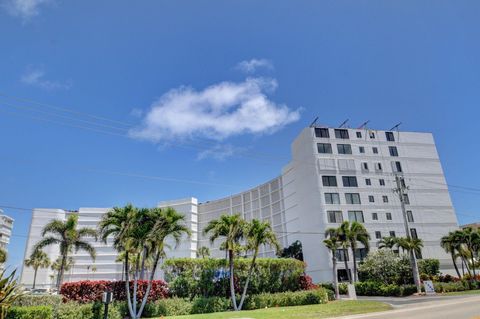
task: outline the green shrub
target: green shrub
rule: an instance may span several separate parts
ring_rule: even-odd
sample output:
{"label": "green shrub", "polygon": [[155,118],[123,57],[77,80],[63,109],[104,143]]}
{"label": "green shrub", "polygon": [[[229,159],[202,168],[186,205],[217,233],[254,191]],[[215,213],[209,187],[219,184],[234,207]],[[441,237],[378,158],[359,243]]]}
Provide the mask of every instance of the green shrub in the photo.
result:
{"label": "green shrub", "polygon": [[434,288],[437,293],[443,293],[461,291],[469,290],[470,288],[468,282],[464,281],[460,281],[458,282],[454,282],[446,283],[438,282],[434,283]]}
{"label": "green shrub", "polygon": [[329,294],[327,289],[319,288],[314,290],[291,292],[287,292],[271,294],[267,294],[267,293],[250,296],[247,299],[244,309],[250,309],[250,310],[263,308],[268,307],[276,307],[293,306],[315,304],[320,304],[327,303],[329,298],[328,296]]}
{"label": "green shrub", "polygon": [[405,285],[385,284],[380,282],[372,281],[366,281],[364,282],[359,282],[355,283],[356,294],[360,296],[407,296],[412,294],[416,292],[416,285]]}
{"label": "green shrub", "polygon": [[418,261],[419,274],[425,275],[429,278],[431,278],[438,275],[440,271],[440,263],[438,259],[423,259]]}
{"label": "green shrub", "polygon": [[[222,278],[218,278],[218,270],[225,270],[227,267],[225,259],[202,258],[202,259],[181,258],[166,260],[163,266],[165,273],[165,277],[169,285],[172,295],[183,298],[189,298],[193,300],[196,297],[223,297],[228,298],[230,294],[229,287],[229,279],[226,277]],[[305,267],[304,263],[296,259],[274,258],[258,258],[257,265],[249,286],[249,294],[272,293],[288,291],[296,291],[301,289],[301,278],[304,273]],[[236,294],[240,294],[243,286],[246,279],[251,260],[247,258],[242,258],[235,261]]]}
{"label": "green shrub", "polygon": [[51,306],[14,306],[8,310],[6,318],[9,319],[53,319],[53,312]]}
{"label": "green shrub", "polygon": [[194,299],[192,303],[191,314],[197,314],[217,312],[229,311],[232,307],[231,300],[226,298],[218,297],[199,297]]}
{"label": "green shrub", "polygon": [[390,250],[388,249],[380,249],[375,251],[370,252],[364,260],[359,266],[358,271],[360,281],[374,281],[381,282],[384,284],[409,284],[413,283],[413,276],[408,257],[404,256],[399,256]]}
{"label": "green shrub", "polygon": [[26,306],[24,307],[33,306],[50,306],[55,307],[62,303],[62,296],[60,295],[39,295],[25,294],[15,300],[16,301],[12,304],[15,306]]}

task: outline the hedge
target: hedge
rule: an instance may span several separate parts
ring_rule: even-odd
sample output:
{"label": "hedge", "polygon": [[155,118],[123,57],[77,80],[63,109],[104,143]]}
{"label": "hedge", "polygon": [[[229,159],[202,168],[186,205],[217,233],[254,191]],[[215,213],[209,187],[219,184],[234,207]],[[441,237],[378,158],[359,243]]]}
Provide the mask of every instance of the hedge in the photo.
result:
{"label": "hedge", "polygon": [[372,281],[367,281],[365,282],[359,282],[355,283],[356,294],[362,296],[396,296],[398,297],[411,295],[417,292],[417,289],[415,285],[406,285],[384,284]]}
{"label": "hedge", "polygon": [[53,311],[52,307],[48,306],[16,306],[8,309],[6,319],[49,319],[53,318]]}
{"label": "hedge", "polygon": [[25,294],[18,298],[14,301],[13,306],[20,306],[24,307],[35,306],[50,306],[55,307],[61,304],[63,297],[60,295],[39,295]]}
{"label": "hedge", "polygon": [[[179,297],[192,299],[196,297],[228,297],[230,293],[229,288],[228,268],[226,259],[216,259],[208,258],[202,259],[181,258],[166,260],[163,266],[166,280],[169,284],[171,295]],[[249,294],[274,293],[288,291],[297,291],[303,289],[303,284],[308,283],[308,279],[304,279],[305,264],[299,260],[287,258],[258,258],[255,270],[249,286]],[[235,260],[235,269],[234,276],[236,293],[239,295],[246,279],[251,260],[248,258],[239,258]]]}
{"label": "hedge", "polygon": [[[125,281],[80,281],[78,282],[64,283],[61,288],[60,292],[63,296],[65,301],[74,301],[82,303],[87,303],[97,301],[101,301],[103,292],[108,290],[113,292],[113,296],[114,300],[121,301],[126,300],[126,296]],[[151,301],[168,297],[168,288],[166,283],[160,279],[153,281],[151,290],[148,297],[148,301]],[[141,301],[147,289],[148,281],[144,280],[145,281],[138,281],[137,299]],[[130,291],[133,295],[133,282],[130,282]]]}
{"label": "hedge", "polygon": [[[147,304],[142,317],[147,318],[170,316],[175,316],[228,311],[232,309],[231,301],[229,298],[215,297],[198,297],[192,300],[185,298],[173,298],[160,300]],[[333,292],[323,288],[307,291],[287,292],[271,294],[266,293],[247,297],[245,304],[243,309],[248,310],[258,309],[268,307],[305,305],[312,304],[322,304],[327,302],[329,298],[333,298]],[[114,305],[123,316],[128,316],[128,311],[125,303],[119,304]]]}

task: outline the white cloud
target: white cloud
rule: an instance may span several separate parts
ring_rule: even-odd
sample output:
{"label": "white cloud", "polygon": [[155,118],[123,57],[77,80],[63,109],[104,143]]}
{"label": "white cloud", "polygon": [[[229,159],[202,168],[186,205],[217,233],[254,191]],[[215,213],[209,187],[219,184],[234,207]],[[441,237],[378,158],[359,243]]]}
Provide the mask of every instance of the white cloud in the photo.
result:
{"label": "white cloud", "polygon": [[273,64],[271,61],[264,59],[253,59],[249,60],[246,60],[241,62],[237,64],[236,68],[241,71],[245,73],[251,74],[255,72],[258,68],[264,68],[272,70],[273,68]]}
{"label": "white cloud", "polygon": [[49,0],[3,0],[3,7],[13,16],[19,17],[26,21],[31,18],[38,15],[40,11],[39,7],[52,1]]}
{"label": "white cloud", "polygon": [[229,144],[217,144],[212,147],[198,153],[197,158],[199,160],[207,159],[208,158],[212,158],[219,161],[223,161],[228,158],[243,150],[243,148],[235,147]]}
{"label": "white cloud", "polygon": [[41,88],[41,89],[50,90],[64,89],[68,89],[72,87],[71,81],[63,82],[53,81],[45,79],[45,72],[40,69],[31,69],[21,76],[20,81],[25,84]]}
{"label": "white cloud", "polygon": [[187,139],[206,138],[220,140],[233,136],[245,134],[253,134],[272,133],[290,123],[297,121],[300,116],[300,110],[292,110],[286,105],[276,103],[268,98],[267,94],[273,92],[277,86],[275,79],[249,78],[242,82],[221,82],[208,87],[199,92],[189,87],[182,87],[169,91],[151,105],[151,109],[146,113],[140,126],[131,130],[129,135],[134,138],[148,140],[155,142],[168,141],[179,139]]}

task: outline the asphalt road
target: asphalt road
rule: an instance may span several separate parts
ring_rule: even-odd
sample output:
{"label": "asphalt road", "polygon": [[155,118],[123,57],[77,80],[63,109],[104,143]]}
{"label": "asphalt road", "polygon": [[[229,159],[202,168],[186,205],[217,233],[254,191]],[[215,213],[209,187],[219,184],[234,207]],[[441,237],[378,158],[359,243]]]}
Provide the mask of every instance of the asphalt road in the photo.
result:
{"label": "asphalt road", "polygon": [[[480,296],[463,296],[431,297],[419,297],[396,299],[398,298],[368,298],[390,303],[394,306],[394,310],[383,312],[369,314],[340,317],[343,319],[358,319],[362,318],[383,319],[471,319],[480,319]],[[395,299],[397,304],[392,303],[383,299]],[[403,304],[399,304],[401,301]]]}

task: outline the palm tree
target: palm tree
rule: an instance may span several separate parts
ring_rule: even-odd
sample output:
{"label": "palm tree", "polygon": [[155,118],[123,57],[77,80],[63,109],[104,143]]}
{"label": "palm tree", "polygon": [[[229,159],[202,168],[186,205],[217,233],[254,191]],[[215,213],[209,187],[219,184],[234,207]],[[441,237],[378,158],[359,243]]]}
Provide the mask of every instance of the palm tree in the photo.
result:
{"label": "palm tree", "polygon": [[[177,246],[185,234],[190,235],[190,231],[184,224],[185,217],[171,208],[162,209],[158,208],[148,209],[138,209],[129,204],[122,208],[115,208],[105,214],[99,224],[99,230],[100,236],[105,243],[109,237],[113,237],[114,246],[120,253],[124,253],[123,261],[126,280],[125,285],[128,309],[131,318],[140,318],[149,295],[156,270],[160,259],[165,256],[166,239],[173,238]],[[140,304],[137,303],[137,298],[138,280],[143,277],[149,259],[153,258],[152,267],[146,291]],[[133,291],[132,296],[130,296],[130,272],[133,272]],[[134,260],[134,265],[129,266],[132,260]]]}
{"label": "palm tree", "polygon": [[234,215],[223,215],[216,219],[209,222],[203,231],[205,235],[210,234],[210,242],[212,243],[220,237],[225,238],[220,248],[226,250],[228,258],[230,283],[230,290],[233,307],[236,312],[238,309],[235,295],[234,282],[234,258],[240,244],[241,240],[243,240],[245,235],[245,222],[238,213]]}
{"label": "palm tree", "polygon": [[353,260],[353,282],[357,282],[357,262],[355,257],[355,253],[357,249],[359,241],[368,251],[369,247],[369,242],[370,236],[364,225],[358,222],[354,221],[350,223],[349,221],[344,221],[339,228],[339,234],[345,236],[345,240],[349,241],[349,244],[352,252]]}
{"label": "palm tree", "polygon": [[338,244],[342,251],[345,270],[347,274],[347,276],[349,283],[352,283],[352,280],[350,270],[348,264],[348,250],[350,246],[350,242],[346,235],[343,232],[340,227],[338,228],[330,228],[325,231],[326,237],[333,238],[335,238],[338,243]]}
{"label": "palm tree", "polygon": [[196,254],[197,258],[206,258],[210,256],[210,249],[207,247],[203,246],[198,248]]}
{"label": "palm tree", "polygon": [[0,319],[5,319],[7,315],[8,309],[12,306],[16,299],[17,299],[23,295],[22,286],[19,284],[15,275],[16,273],[16,269],[7,276],[6,277],[4,269],[0,274]]}
{"label": "palm tree", "polygon": [[28,260],[27,258],[24,262],[26,267],[31,267],[34,269],[34,273],[33,284],[32,289],[35,289],[36,285],[36,281],[38,269],[41,268],[46,268],[50,266],[50,260],[45,252],[41,250],[34,250],[30,256]]}
{"label": "palm tree", "polygon": [[421,294],[421,288],[420,277],[418,268],[418,264],[416,256],[421,254],[421,249],[423,246],[423,240],[416,238],[407,237],[405,238],[398,238],[397,244],[402,250],[404,252],[406,251],[410,256],[412,263],[412,268],[414,280],[417,287],[417,292]]}
{"label": "palm tree", "polygon": [[41,234],[43,238],[35,245],[34,250],[40,250],[45,247],[58,244],[60,247],[60,255],[61,259],[57,279],[57,289],[60,289],[62,283],[66,265],[69,254],[75,251],[84,250],[90,255],[92,259],[95,259],[95,250],[93,246],[85,240],[85,237],[93,237],[96,239],[97,234],[94,229],[86,228],[82,228],[78,229],[78,214],[70,214],[66,221],[56,219],[44,226]]}
{"label": "palm tree", "polygon": [[397,242],[398,239],[395,237],[384,237],[378,242],[379,244],[378,248],[381,249],[392,249],[396,246]]}
{"label": "palm tree", "polygon": [[259,249],[262,246],[269,246],[274,248],[277,253],[280,249],[280,246],[278,242],[277,238],[269,222],[264,222],[254,219],[249,223],[248,223],[246,228],[247,250],[253,251],[253,254],[250,267],[243,291],[240,303],[237,310],[241,310],[245,299],[249,283],[251,279],[256,263],[256,259],[258,255]]}
{"label": "palm tree", "polygon": [[476,265],[475,257],[477,256],[478,252],[480,249],[480,232],[477,230],[470,227],[468,227],[462,230],[461,232],[463,233],[460,237],[467,250],[469,251],[471,256],[470,265],[472,270],[473,276],[473,280],[477,281],[476,280],[476,272],[475,263]]}
{"label": "palm tree", "polygon": [[332,262],[333,268],[332,266],[333,276],[333,284],[335,292],[335,300],[339,300],[340,296],[339,291],[337,273],[337,256],[336,258],[337,251],[340,245],[340,242],[339,242],[337,237],[333,236],[323,241],[326,247],[331,251],[332,257]]}
{"label": "palm tree", "polygon": [[441,240],[440,244],[443,249],[448,253],[450,253],[453,264],[459,279],[460,278],[462,277],[456,263],[456,260],[458,256],[457,253],[459,245],[456,241],[453,232],[451,232],[447,235],[442,237]]}

